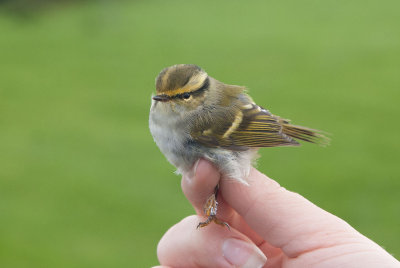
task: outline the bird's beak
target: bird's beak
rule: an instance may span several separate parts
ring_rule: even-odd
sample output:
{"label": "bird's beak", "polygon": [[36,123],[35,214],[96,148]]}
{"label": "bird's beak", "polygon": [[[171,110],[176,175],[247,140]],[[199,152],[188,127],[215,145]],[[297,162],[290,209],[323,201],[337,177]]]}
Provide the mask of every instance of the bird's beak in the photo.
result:
{"label": "bird's beak", "polygon": [[170,99],[169,96],[165,95],[155,95],[157,96],[153,96],[153,100],[164,102],[168,101]]}

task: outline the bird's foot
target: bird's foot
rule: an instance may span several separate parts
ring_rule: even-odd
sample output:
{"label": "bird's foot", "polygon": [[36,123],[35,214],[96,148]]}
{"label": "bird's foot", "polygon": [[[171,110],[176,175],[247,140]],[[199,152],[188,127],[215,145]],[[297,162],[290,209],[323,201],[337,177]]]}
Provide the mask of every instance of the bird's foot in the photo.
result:
{"label": "bird's foot", "polygon": [[218,184],[215,189],[213,194],[208,198],[204,206],[204,212],[207,217],[206,221],[202,222],[200,222],[197,226],[197,228],[201,228],[206,226],[213,222],[217,224],[222,226],[226,226],[229,230],[230,228],[229,224],[218,219],[216,215],[217,215],[218,202],[217,201],[217,196],[219,188]]}

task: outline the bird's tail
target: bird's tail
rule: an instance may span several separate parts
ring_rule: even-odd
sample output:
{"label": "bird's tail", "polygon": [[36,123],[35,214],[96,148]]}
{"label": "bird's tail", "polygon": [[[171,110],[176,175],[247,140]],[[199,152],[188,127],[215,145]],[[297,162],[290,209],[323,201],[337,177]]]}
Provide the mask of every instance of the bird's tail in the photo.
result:
{"label": "bird's tail", "polygon": [[289,122],[285,120],[282,125],[282,132],[290,137],[308,142],[314,143],[323,146],[327,146],[330,142],[330,138],[325,135],[329,135],[328,134],[323,132],[323,131],[312,129],[306,127],[294,125],[289,124]]}

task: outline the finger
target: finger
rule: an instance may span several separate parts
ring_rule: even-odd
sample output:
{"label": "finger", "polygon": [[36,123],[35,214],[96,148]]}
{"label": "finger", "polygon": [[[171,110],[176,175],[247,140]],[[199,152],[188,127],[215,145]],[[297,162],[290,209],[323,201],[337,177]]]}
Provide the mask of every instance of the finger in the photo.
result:
{"label": "finger", "polygon": [[[183,192],[195,209],[197,214],[201,216],[204,216],[203,208],[208,198],[214,191],[215,187],[219,182],[221,178],[221,175],[216,166],[215,166],[210,162],[201,158],[194,166],[191,171],[183,176],[181,184]],[[242,218],[242,217],[233,210],[224,200],[222,195],[220,194],[218,198],[218,212],[217,217],[222,220],[229,223],[233,227],[248,237],[257,245],[262,244],[265,240],[252,230]],[[242,197],[238,196],[239,200]]]}
{"label": "finger", "polygon": [[[234,210],[238,212],[249,225],[253,229],[264,239],[270,243],[274,247],[281,248],[286,255],[290,257],[295,257],[304,252],[320,247],[327,247],[336,243],[339,238],[343,243],[345,238],[350,241],[356,237],[360,237],[359,233],[355,231],[352,227],[342,220],[318,207],[300,195],[286,190],[273,180],[253,168],[248,178],[249,186],[226,179],[221,180],[221,188],[222,194],[225,200]],[[339,234],[346,233],[345,237]]]}
{"label": "finger", "polygon": [[203,159],[199,159],[194,165],[192,169],[188,174],[184,174],[181,182],[181,186],[184,194],[191,203],[195,209],[198,215],[203,215],[203,207],[208,197],[213,193],[216,186],[219,182],[221,176],[216,167],[209,162]]}
{"label": "finger", "polygon": [[193,228],[197,223],[200,220],[198,216],[189,216],[168,230],[159,243],[157,250],[157,254],[161,265],[175,267],[262,267],[266,261],[266,257],[249,239],[239,232],[233,229],[229,230],[220,227],[216,225],[211,225],[206,228],[198,229]]}

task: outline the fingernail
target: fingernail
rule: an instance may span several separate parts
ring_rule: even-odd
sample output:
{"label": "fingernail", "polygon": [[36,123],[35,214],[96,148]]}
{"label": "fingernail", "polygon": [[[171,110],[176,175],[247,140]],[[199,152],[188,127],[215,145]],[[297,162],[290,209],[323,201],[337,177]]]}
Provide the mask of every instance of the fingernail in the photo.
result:
{"label": "fingernail", "polygon": [[267,259],[260,249],[254,245],[244,241],[237,239],[230,238],[225,240],[222,246],[223,255],[227,261],[236,267],[248,268],[261,267],[266,263]]}
{"label": "fingernail", "polygon": [[194,164],[191,170],[187,173],[185,177],[190,181],[193,180],[196,174],[198,164],[200,160],[199,158]]}

